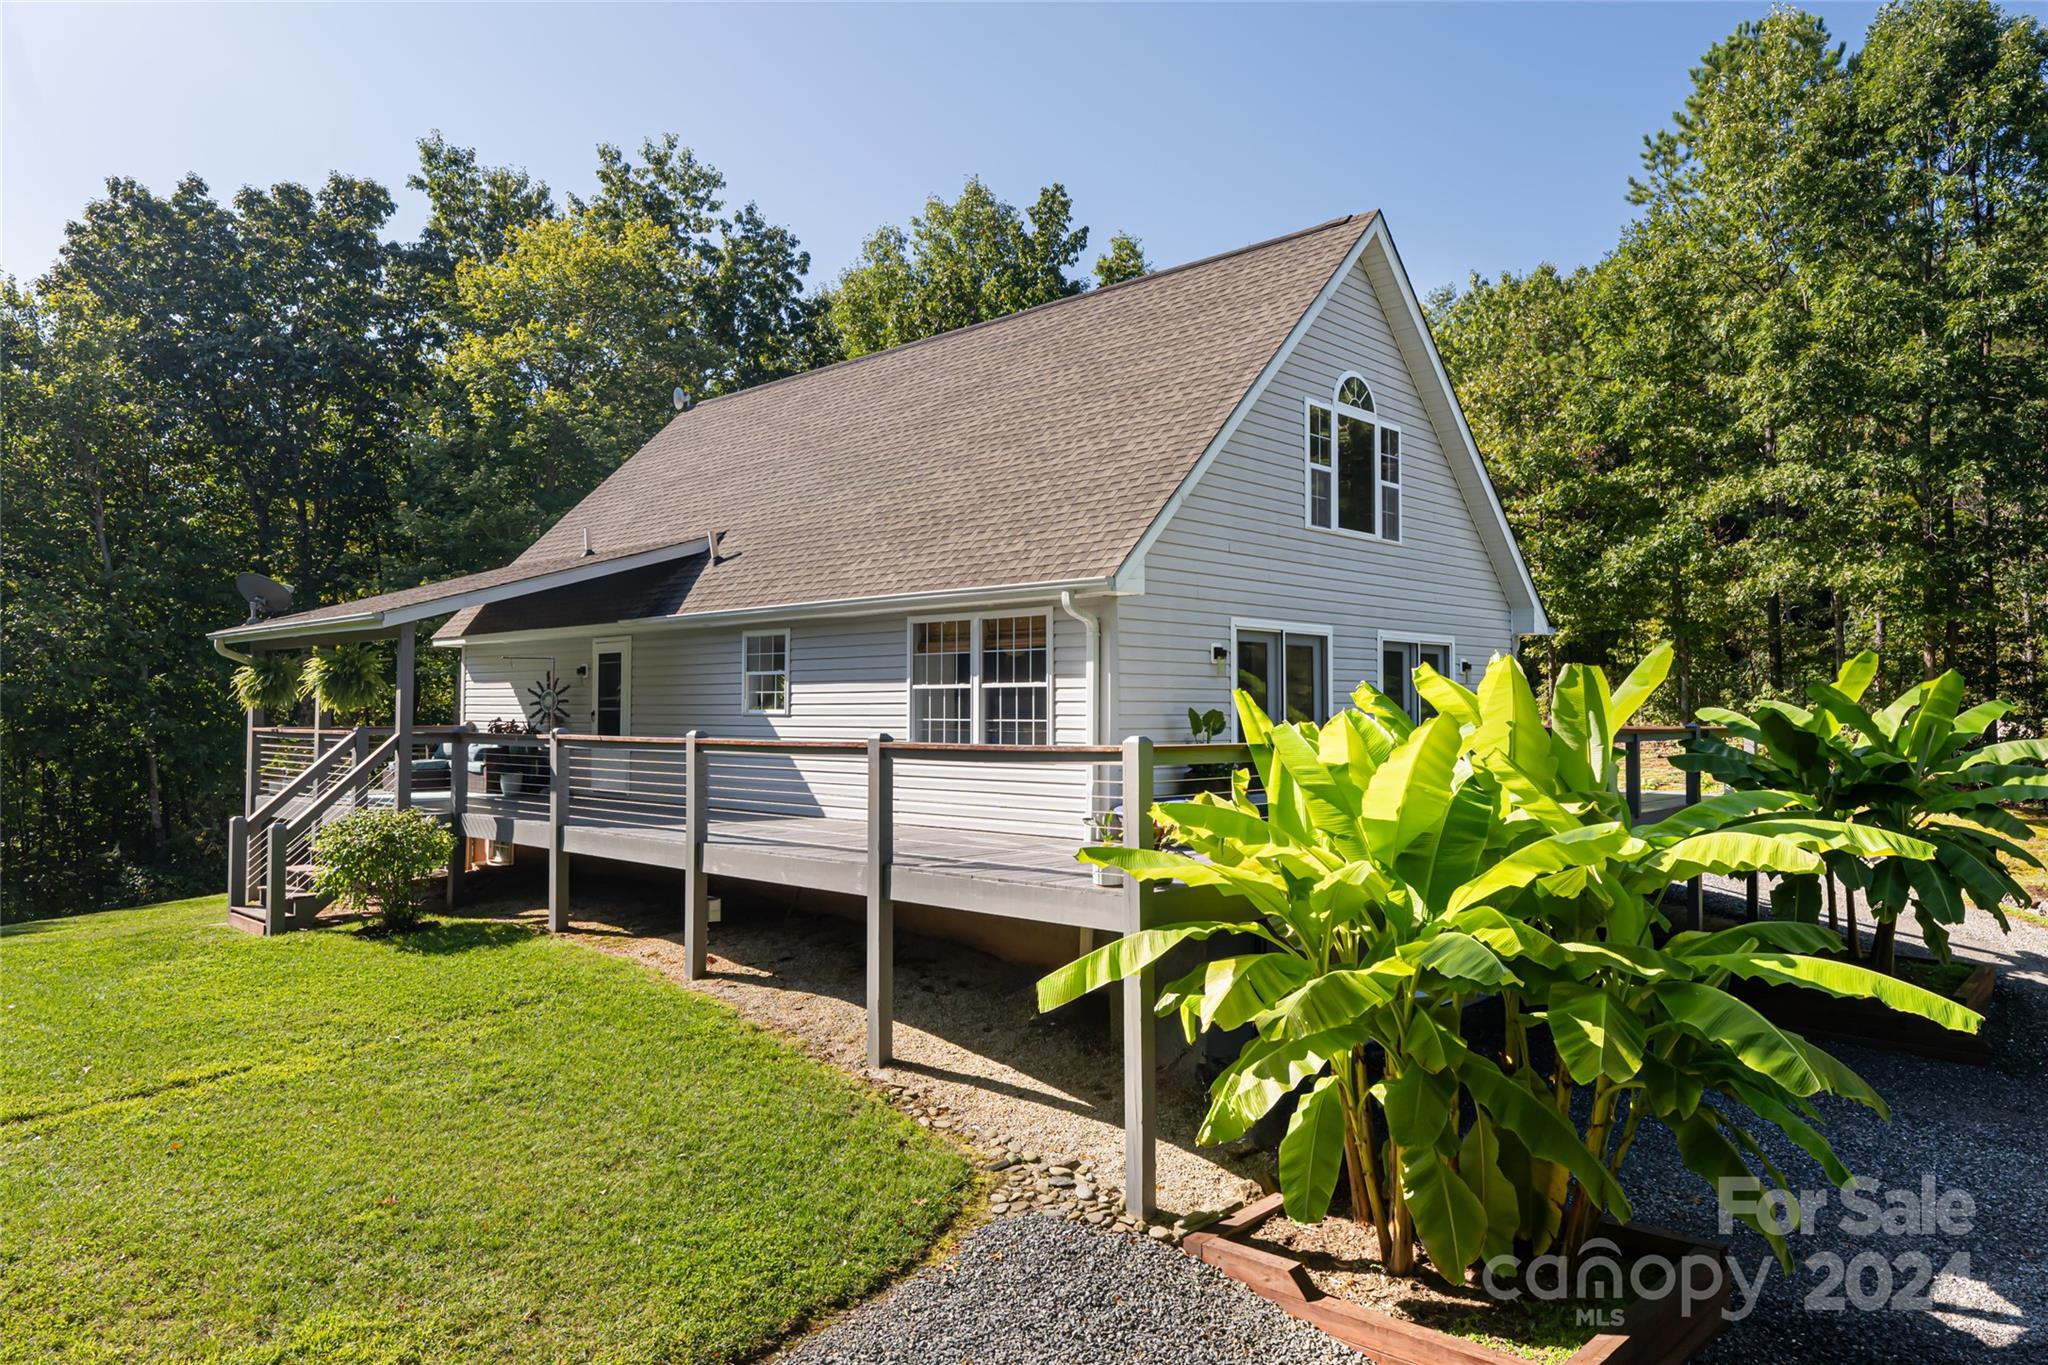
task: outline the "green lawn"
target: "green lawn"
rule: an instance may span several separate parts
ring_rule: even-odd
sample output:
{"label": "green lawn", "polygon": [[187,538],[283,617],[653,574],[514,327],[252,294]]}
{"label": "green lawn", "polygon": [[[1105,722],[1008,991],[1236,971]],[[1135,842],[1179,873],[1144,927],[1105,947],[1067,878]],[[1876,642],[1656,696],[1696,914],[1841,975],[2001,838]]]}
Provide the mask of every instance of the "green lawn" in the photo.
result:
{"label": "green lawn", "polygon": [[754,1354],[820,1311],[858,1299],[921,1258],[958,1212],[971,1179],[968,1163],[858,1085],[640,966],[501,923],[452,921],[402,939],[374,941],[345,928],[259,939],[226,929],[220,897],[7,927],[0,944],[0,1359],[446,1360],[719,1360]]}

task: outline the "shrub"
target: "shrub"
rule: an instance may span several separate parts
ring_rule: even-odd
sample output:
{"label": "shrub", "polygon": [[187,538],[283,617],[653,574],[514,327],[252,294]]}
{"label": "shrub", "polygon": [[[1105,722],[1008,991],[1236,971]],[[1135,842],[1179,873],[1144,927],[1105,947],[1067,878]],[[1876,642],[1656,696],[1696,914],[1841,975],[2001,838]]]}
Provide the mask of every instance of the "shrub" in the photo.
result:
{"label": "shrub", "polygon": [[403,810],[366,810],[347,815],[322,827],[314,837],[314,888],[350,908],[376,911],[385,930],[403,930],[419,922],[416,901],[421,883],[447,865],[453,850],[453,836],[435,816],[411,807]]}

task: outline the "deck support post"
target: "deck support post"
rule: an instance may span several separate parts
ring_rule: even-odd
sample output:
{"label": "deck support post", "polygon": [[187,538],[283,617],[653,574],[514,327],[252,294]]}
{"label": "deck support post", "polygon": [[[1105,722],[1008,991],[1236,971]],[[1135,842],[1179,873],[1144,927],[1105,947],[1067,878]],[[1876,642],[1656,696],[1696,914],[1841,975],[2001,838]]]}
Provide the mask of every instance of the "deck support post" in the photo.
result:
{"label": "deck support post", "polygon": [[548,927],[551,932],[563,932],[569,927],[569,860],[564,844],[564,834],[569,812],[569,777],[560,737],[561,731],[558,727],[550,732],[548,743],[550,782],[548,862]]}
{"label": "deck support post", "polygon": [[889,752],[884,748],[885,736],[870,737],[867,746],[867,843],[865,868],[866,910],[866,998],[868,1067],[879,1069],[889,1064],[893,1049],[894,957],[894,918],[890,882],[890,864],[893,852],[893,776]]}
{"label": "deck support post", "polygon": [[245,815],[237,815],[230,818],[228,830],[228,903],[230,907],[245,905],[248,901],[247,882],[248,821]]}
{"label": "deck support post", "polygon": [[452,850],[445,888],[447,909],[453,910],[459,902],[467,869],[468,840],[464,829],[468,790],[468,725],[457,726],[450,742],[449,771]]}
{"label": "deck support post", "polygon": [[246,816],[253,813],[260,800],[260,779],[261,775],[260,748],[256,733],[257,728],[264,724],[264,714],[261,709],[251,709],[246,712],[245,744],[244,803],[242,813]]}
{"label": "deck support post", "polygon": [[278,819],[266,828],[267,850],[264,903],[266,934],[274,935],[284,932],[289,914],[289,833],[287,820]]}
{"label": "deck support post", "polygon": [[397,741],[395,756],[395,805],[401,811],[412,804],[413,738],[416,686],[415,655],[415,625],[407,622],[400,629],[397,645],[395,718],[394,725]]}
{"label": "deck support post", "polygon": [[[1155,1103],[1157,1030],[1153,1013],[1155,981],[1150,967],[1122,981],[1121,1019],[1124,1060],[1124,1208],[1134,1218],[1148,1218],[1155,1211]],[[1150,848],[1153,836],[1151,815],[1154,757],[1152,740],[1139,737],[1125,739],[1122,748],[1123,843],[1132,848]],[[1124,880],[1124,932],[1133,934],[1145,927],[1146,885],[1126,873]]]}
{"label": "deck support post", "polygon": [[685,980],[696,981],[705,977],[708,965],[708,879],[703,870],[704,846],[708,825],[708,798],[705,754],[700,745],[700,731],[692,730],[685,738],[685,837],[684,842]]}
{"label": "deck support post", "polygon": [[[1704,928],[1704,877],[1696,876],[1688,881],[1685,897],[1687,928],[1696,932]],[[1700,802],[1702,795],[1701,775],[1697,769],[1688,769],[1685,775],[1685,802],[1688,807]],[[1697,721],[1688,721],[1685,726],[1689,738],[1697,739],[1702,731]]]}

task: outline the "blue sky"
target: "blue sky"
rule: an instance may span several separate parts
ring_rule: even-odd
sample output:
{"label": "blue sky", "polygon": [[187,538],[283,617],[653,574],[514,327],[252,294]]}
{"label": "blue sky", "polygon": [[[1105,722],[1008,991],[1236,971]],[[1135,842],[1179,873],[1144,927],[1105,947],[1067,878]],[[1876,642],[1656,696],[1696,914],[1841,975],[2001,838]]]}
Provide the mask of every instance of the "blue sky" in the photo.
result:
{"label": "blue sky", "polygon": [[[1182,261],[1369,207],[1385,210],[1419,289],[1551,259],[1566,266],[1598,258],[1630,215],[1624,195],[1644,134],[1669,119],[1704,48],[1767,5],[977,6],[22,6],[0,8],[0,268],[27,277],[48,268],[68,220],[117,172],[164,191],[194,170],[224,199],[242,183],[317,182],[332,168],[380,179],[400,201],[392,231],[410,237],[424,217],[422,198],[403,188],[418,137],[435,127],[491,162],[523,165],[561,191],[587,189],[599,140],[635,147],[644,135],[673,130],[813,252],[815,282],[835,275],[877,223],[906,220],[930,192],[954,193],[970,172],[1020,204],[1051,179],[1065,182],[1098,248],[1119,227],[1140,235],[1155,265]],[[1853,46],[1873,7],[1815,6]]]}

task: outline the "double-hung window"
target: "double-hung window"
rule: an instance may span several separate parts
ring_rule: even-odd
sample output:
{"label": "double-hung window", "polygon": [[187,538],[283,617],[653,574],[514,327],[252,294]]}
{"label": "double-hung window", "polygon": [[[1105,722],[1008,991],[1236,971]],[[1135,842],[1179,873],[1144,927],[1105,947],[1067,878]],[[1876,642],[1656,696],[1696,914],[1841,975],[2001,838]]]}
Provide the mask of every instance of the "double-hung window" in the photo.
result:
{"label": "double-hung window", "polygon": [[789,706],[789,633],[786,629],[743,633],[742,698],[743,710],[749,714],[787,714]]}
{"label": "double-hung window", "polygon": [[1037,745],[1051,743],[1050,633],[1047,615],[1034,614],[912,622],[910,640],[910,738],[919,742]]}
{"label": "double-hung window", "polygon": [[1372,394],[1362,378],[1351,374],[1340,382],[1329,404],[1311,399],[1306,403],[1305,439],[1307,520],[1310,527],[1344,531],[1396,541],[1401,535],[1401,432],[1376,413]]}
{"label": "double-hung window", "polygon": [[910,737],[917,742],[972,743],[973,725],[973,620],[915,622],[912,627],[910,670]]}

